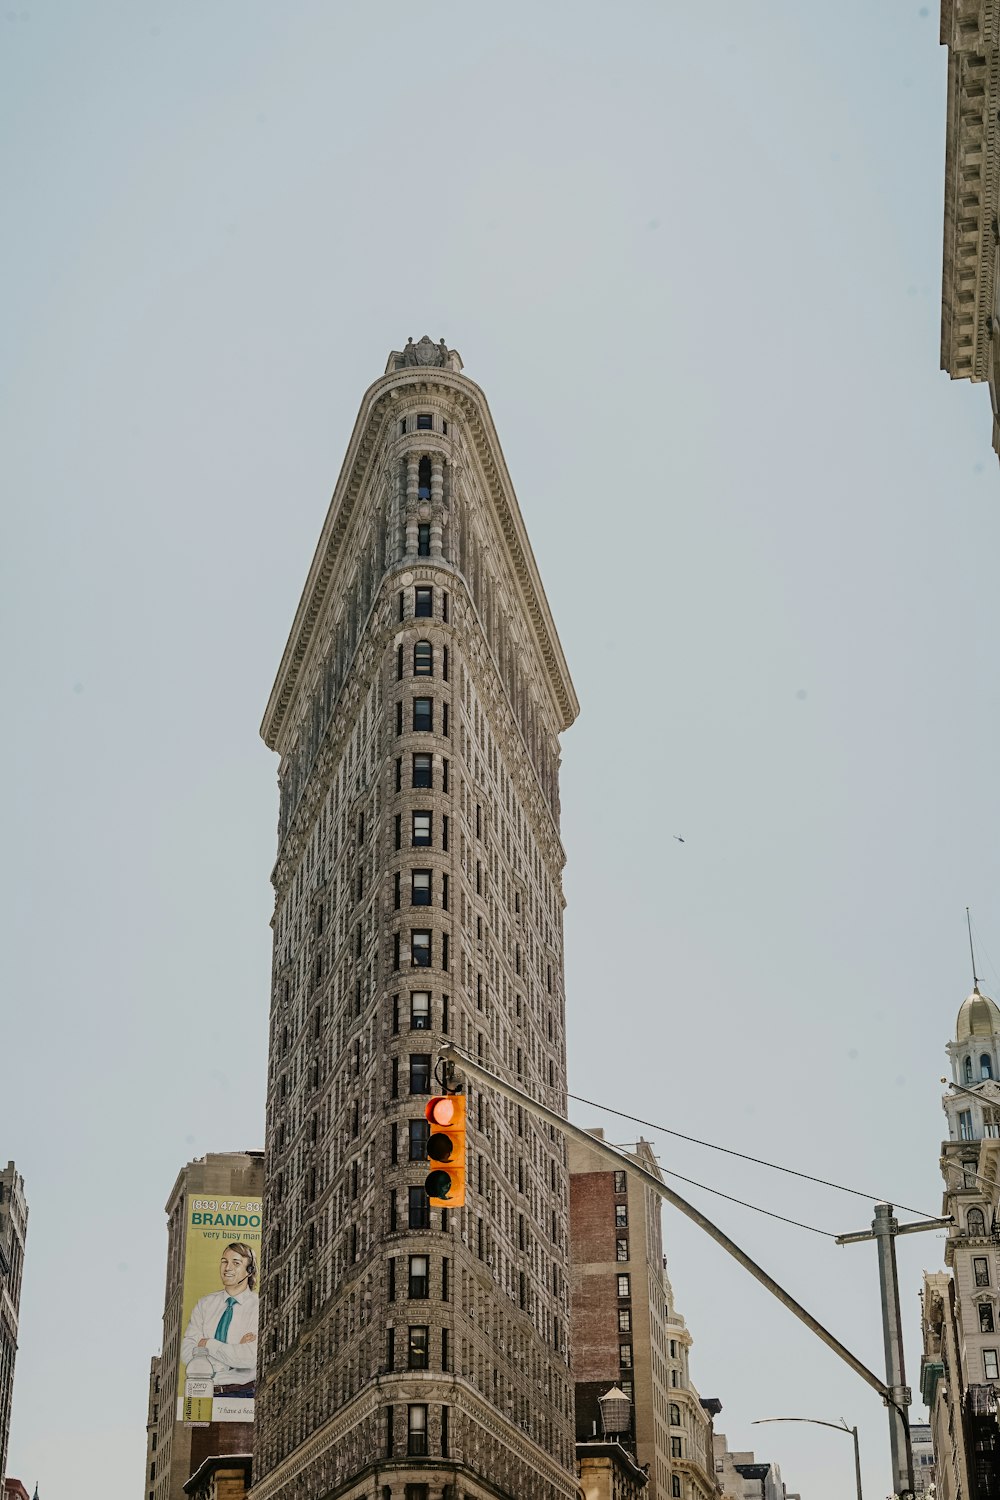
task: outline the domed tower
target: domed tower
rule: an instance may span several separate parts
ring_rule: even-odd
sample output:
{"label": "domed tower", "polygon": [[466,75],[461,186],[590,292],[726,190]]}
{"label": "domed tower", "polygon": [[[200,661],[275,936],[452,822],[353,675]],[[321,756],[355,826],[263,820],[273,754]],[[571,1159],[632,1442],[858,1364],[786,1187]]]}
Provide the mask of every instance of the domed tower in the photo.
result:
{"label": "domed tower", "polygon": [[955,1219],[946,1243],[945,1257],[954,1277],[956,1318],[965,1387],[1000,1384],[1000,1239],[996,1183],[1000,1153],[1000,1007],[980,990],[978,980],[958,1011],[954,1040],[947,1045],[954,1080],[942,1102],[948,1121],[948,1138],[942,1147],[941,1165],[945,1186],[943,1211]]}

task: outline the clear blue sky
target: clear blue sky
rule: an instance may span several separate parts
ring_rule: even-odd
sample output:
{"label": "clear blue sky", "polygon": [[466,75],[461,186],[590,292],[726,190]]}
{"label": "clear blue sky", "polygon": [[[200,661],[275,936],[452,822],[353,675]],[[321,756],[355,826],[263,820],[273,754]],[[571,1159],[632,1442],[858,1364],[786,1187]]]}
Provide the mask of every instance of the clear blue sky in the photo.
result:
{"label": "clear blue sky", "polygon": [[[261,1145],[277,768],[257,729],[362,392],[408,335],[448,339],[489,397],[582,706],[562,763],[571,1088],[648,1117],[936,1213],[943,1048],[970,980],[962,921],[969,902],[982,938],[984,987],[1000,991],[996,773],[999,489],[986,392],[938,372],[945,68],[934,7],[908,3],[536,4],[53,4],[16,0],[0,16],[0,158],[5,204],[1,446],[6,506],[0,596],[4,637],[4,1056],[0,1150],[25,1172],[31,1215],[9,1469],[49,1500],[135,1500],[143,1480],[146,1369],[159,1344],[165,1250],[162,1204],[181,1164],[204,1151]],[[870,1492],[889,1488],[884,1413],[876,1397],[691,1227],[668,1214],[664,1225],[676,1298],[694,1334],[693,1374],[733,1445],[774,1457],[806,1500],[835,1500],[850,1484],[850,1444],[817,1428],[751,1428],[754,1417],[793,1414],[858,1421]],[[702,1195],[698,1200],[870,1364],[881,1363],[875,1258]],[[865,1226],[870,1206],[654,1136],[666,1165],[833,1232]],[[919,1271],[941,1264],[942,1241],[928,1234],[900,1242],[910,1381],[917,1385]],[[577,1120],[634,1135],[581,1106]]]}

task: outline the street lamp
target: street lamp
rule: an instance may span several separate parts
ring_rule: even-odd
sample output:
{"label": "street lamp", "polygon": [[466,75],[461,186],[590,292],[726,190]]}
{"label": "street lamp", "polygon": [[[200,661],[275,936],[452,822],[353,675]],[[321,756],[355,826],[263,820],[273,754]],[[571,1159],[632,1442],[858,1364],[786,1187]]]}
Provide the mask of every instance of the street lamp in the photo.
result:
{"label": "street lamp", "polygon": [[854,1447],[857,1500],[863,1500],[858,1435],[858,1430],[856,1426],[850,1427],[843,1418],[840,1423],[834,1423],[818,1419],[795,1417],[782,1417],[780,1418],[758,1419],[750,1425],[758,1425],[771,1422],[801,1422],[828,1427],[850,1434],[853,1439]]}

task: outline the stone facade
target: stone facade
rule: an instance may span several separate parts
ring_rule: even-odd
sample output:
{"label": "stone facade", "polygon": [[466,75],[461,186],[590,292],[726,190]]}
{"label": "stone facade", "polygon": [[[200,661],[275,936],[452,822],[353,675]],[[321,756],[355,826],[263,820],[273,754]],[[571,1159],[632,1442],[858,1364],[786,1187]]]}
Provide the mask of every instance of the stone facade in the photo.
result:
{"label": "stone facade", "polygon": [[18,1321],[28,1215],[23,1180],[11,1160],[0,1172],[0,1478],[5,1477],[13,1390],[15,1360],[18,1336]]}
{"label": "stone facade", "polygon": [[649,1479],[647,1472],[637,1464],[632,1454],[620,1442],[593,1441],[577,1444],[577,1466],[581,1496],[581,1500],[647,1500]]}
{"label": "stone facade", "polygon": [[941,41],[948,49],[948,63],[942,309],[941,367],[953,377],[988,382],[993,414],[993,447],[1000,455],[1000,309],[997,302],[1000,237],[1000,0],[941,0]]}
{"label": "stone facade", "polygon": [[490,1093],[469,1089],[468,1201],[460,1210],[427,1209],[424,1113],[439,1044],[447,1037],[558,1112],[566,1111],[558,740],[578,708],[486,401],[453,351],[426,338],[390,355],[386,373],[365,394],[261,729],[280,761],[266,1145],[265,1238],[253,1496],[266,1500],[293,1489],[303,1498],[363,1495],[418,1500],[444,1495],[549,1500],[575,1495],[571,1380],[569,1375],[568,1190],[564,1140]]}
{"label": "stone facade", "polygon": [[[691,1337],[675,1306],[663,1251],[660,1199],[625,1167],[616,1172],[576,1141],[570,1143],[573,1341],[577,1434],[579,1443],[601,1432],[598,1400],[612,1384],[620,1387],[633,1403],[633,1443],[638,1463],[649,1468],[648,1500],[697,1500],[717,1494],[712,1453],[712,1421],[709,1406],[719,1410],[718,1403],[702,1403],[691,1382],[688,1362]],[[630,1154],[638,1165],[658,1176],[659,1168],[649,1143],[641,1140]]]}
{"label": "stone facade", "polygon": [[151,1361],[147,1447],[146,1500],[183,1500],[185,1483],[206,1459],[220,1454],[247,1454],[252,1447],[252,1426],[248,1423],[218,1422],[203,1426],[186,1426],[177,1420],[183,1296],[186,1243],[186,1199],[190,1193],[215,1198],[260,1197],[263,1189],[263,1161],[261,1152],[208,1154],[181,1169],[166,1204],[168,1242],[162,1352]]}

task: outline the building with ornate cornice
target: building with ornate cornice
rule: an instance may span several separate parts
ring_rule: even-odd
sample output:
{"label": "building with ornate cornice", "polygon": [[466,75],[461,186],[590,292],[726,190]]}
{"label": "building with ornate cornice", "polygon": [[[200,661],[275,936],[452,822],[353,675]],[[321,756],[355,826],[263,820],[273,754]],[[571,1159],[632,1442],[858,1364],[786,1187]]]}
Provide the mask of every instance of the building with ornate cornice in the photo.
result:
{"label": "building with ornate cornice", "polygon": [[988,382],[993,416],[993,448],[1000,455],[1000,341],[998,260],[1000,249],[1000,0],[942,0],[940,40],[948,49],[948,65],[942,301],[941,366],[951,377]]}
{"label": "building with ornate cornice", "polygon": [[13,1391],[15,1359],[18,1343],[18,1322],[28,1215],[28,1209],[24,1195],[24,1182],[13,1161],[9,1161],[5,1169],[0,1169],[0,1479],[5,1478]]}
{"label": "building with ornate cornice", "polygon": [[568,1185],[565,1140],[506,1101],[469,1089],[468,1199],[457,1211],[427,1206],[425,1104],[436,1083],[436,1052],[447,1038],[561,1114],[566,1105],[562,866],[558,802],[559,738],[579,709],[486,400],[453,350],[424,338],[390,355],[386,371],[365,393],[261,728],[264,741],[281,757],[267,1109],[264,1267],[253,1486],[255,1500],[376,1496],[380,1500],[566,1500],[575,1495],[572,1379],[569,1374]]}
{"label": "building with ornate cornice", "polygon": [[[660,1199],[623,1163],[621,1170],[609,1170],[606,1161],[575,1140],[569,1144],[572,1265],[572,1318],[577,1440],[580,1445],[603,1434],[599,1403],[611,1385],[621,1390],[632,1404],[632,1427],[622,1438],[649,1473],[648,1500],[709,1500],[719,1492],[714,1474],[712,1417],[722,1409],[715,1397],[702,1401],[692,1383],[688,1364],[692,1338],[675,1304],[663,1248]],[[651,1143],[641,1140],[625,1152],[639,1166],[663,1180]],[[603,1141],[603,1129],[590,1132]]]}
{"label": "building with ornate cornice", "polygon": [[925,1273],[923,1293],[923,1351],[920,1389],[930,1412],[937,1496],[988,1496],[1000,1485],[1000,1430],[997,1413],[1000,1390],[1000,1265],[997,1188],[1000,1148],[1000,1008],[976,985],[958,1011],[954,1039],[947,1044],[953,1083],[943,1100],[949,1135],[942,1145],[940,1163],[944,1181],[943,1214],[953,1218],[945,1244],[945,1260],[951,1274]]}

